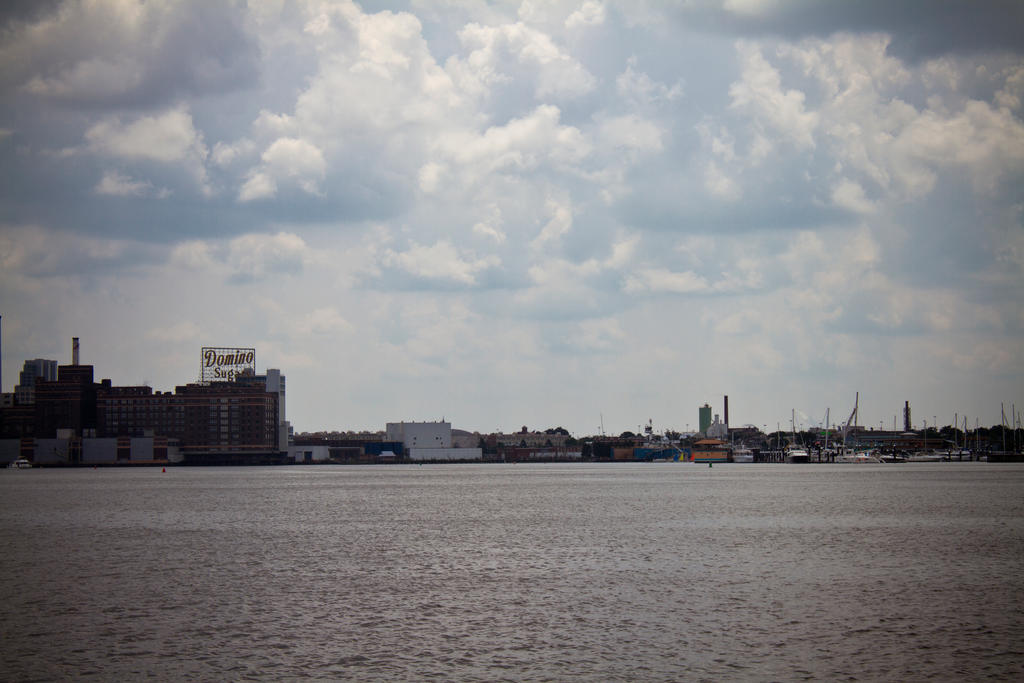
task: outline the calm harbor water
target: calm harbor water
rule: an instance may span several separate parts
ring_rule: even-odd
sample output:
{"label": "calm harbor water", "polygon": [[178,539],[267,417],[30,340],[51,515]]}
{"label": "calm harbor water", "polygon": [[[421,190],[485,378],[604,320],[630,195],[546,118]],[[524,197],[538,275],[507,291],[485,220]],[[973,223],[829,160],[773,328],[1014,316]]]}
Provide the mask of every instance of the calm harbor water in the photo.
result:
{"label": "calm harbor water", "polygon": [[232,680],[265,679],[524,681],[828,680],[1024,679],[1024,465],[975,463],[883,465],[624,464],[403,466],[29,470],[0,472],[0,678],[7,681],[79,678]]}

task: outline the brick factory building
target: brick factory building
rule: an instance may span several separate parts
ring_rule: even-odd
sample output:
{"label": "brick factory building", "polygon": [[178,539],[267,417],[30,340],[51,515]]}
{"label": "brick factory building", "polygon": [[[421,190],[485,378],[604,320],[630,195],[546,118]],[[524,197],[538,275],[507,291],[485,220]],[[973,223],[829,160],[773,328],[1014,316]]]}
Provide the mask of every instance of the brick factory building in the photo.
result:
{"label": "brick factory building", "polygon": [[249,369],[227,380],[188,384],[176,387],[175,392],[154,392],[150,386],[113,386],[109,379],[93,382],[94,366],[78,364],[78,339],[74,339],[73,364],[58,366],[56,380],[35,379],[35,404],[5,408],[0,415],[0,438],[11,442],[0,449],[5,454],[17,452],[31,460],[53,464],[81,464],[106,461],[84,457],[90,452],[104,452],[112,462],[153,461],[167,460],[171,452],[191,464],[239,464],[280,462],[287,449],[287,423],[284,419],[284,377],[277,369],[260,376]]}

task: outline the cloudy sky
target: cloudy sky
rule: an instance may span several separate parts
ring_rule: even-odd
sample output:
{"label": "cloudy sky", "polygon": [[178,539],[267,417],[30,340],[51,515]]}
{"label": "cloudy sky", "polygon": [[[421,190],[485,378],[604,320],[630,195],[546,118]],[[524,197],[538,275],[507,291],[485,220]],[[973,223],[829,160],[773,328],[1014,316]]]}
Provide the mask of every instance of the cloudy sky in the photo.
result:
{"label": "cloudy sky", "polygon": [[652,419],[656,429],[696,427],[698,406],[729,395],[731,424],[786,425],[793,409],[802,424],[844,420],[860,392],[862,425],[890,427],[908,399],[917,425],[965,414],[987,426],[1000,422],[1000,403],[1024,405],[1024,3],[920,0],[825,3],[808,0],[477,0],[193,2],[72,0],[6,3],[0,13],[0,314],[3,318],[3,390],[11,391],[24,358],[46,357],[69,363],[71,336],[82,338],[82,358],[115,382],[167,390],[198,377],[201,346],[254,346],[259,368],[280,367],[288,379],[288,415],[297,429],[381,429],[386,421],[448,419],[457,428],[486,431],[564,426],[578,435],[634,429]]}

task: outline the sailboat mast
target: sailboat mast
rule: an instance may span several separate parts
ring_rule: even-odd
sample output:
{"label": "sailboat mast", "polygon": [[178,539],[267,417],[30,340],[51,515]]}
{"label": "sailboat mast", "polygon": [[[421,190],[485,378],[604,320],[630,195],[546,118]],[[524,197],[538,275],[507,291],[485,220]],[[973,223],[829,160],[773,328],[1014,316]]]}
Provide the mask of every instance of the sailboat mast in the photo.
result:
{"label": "sailboat mast", "polygon": [[1001,420],[1002,450],[1005,454],[1005,437],[1006,427],[1005,410],[1004,405],[1001,401]]}
{"label": "sailboat mast", "polygon": [[1017,416],[1015,407],[1015,403],[1011,403],[1011,420],[1013,431],[1013,436],[1014,452],[1018,452],[1019,448],[1017,432]]}

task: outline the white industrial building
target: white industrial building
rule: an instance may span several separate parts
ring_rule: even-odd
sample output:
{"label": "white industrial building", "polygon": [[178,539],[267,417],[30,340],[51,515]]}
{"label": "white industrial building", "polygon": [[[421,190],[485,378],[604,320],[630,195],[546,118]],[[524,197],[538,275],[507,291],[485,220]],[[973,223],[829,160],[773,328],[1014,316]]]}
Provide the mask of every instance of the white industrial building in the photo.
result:
{"label": "white industrial building", "polygon": [[[411,461],[427,462],[446,461],[461,461],[482,460],[482,449],[475,447],[453,447],[453,440],[451,424],[445,421],[435,422],[409,422],[387,423],[385,442],[402,442],[405,456]],[[476,443],[480,442],[478,437]]]}
{"label": "white industrial building", "polygon": [[452,448],[452,436],[451,423],[443,421],[437,422],[402,422],[386,424],[386,441],[393,442],[401,442],[406,450],[417,448]]}
{"label": "white industrial building", "polygon": [[715,439],[728,440],[728,425],[720,420],[720,416],[716,413],[714,416],[714,420],[707,430],[706,438]]}
{"label": "white industrial building", "polygon": [[327,462],[330,458],[329,446],[323,445],[304,445],[302,446],[289,446],[286,448],[288,455],[288,460],[300,464],[307,463]]}

